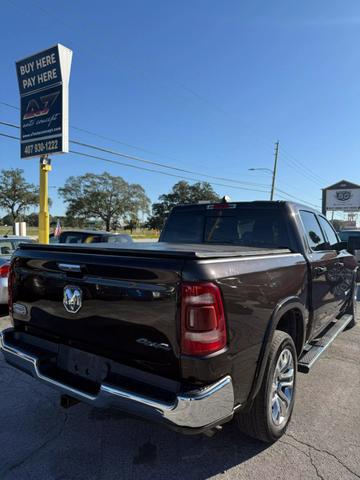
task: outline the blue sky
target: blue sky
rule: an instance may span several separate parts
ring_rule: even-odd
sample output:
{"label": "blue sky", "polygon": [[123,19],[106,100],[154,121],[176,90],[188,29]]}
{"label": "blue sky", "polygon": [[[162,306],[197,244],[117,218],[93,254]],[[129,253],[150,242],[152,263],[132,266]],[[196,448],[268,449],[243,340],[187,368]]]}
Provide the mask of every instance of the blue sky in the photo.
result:
{"label": "blue sky", "polygon": [[[267,199],[271,178],[267,172],[249,172],[250,167],[272,168],[274,141],[280,140],[278,188],[311,204],[320,205],[321,188],[344,178],[360,184],[359,156],[360,148],[359,122],[360,102],[360,5],[358,1],[306,0],[251,1],[227,0],[221,2],[214,0],[128,0],[93,2],[85,1],[3,0],[1,7],[2,26],[1,30],[0,101],[19,106],[19,100],[14,61],[57,43],[62,43],[74,51],[70,85],[70,124],[143,149],[134,148],[70,129],[70,138],[208,175],[263,185],[247,185],[215,180],[228,186],[214,185],[215,190],[236,200]],[[65,154],[53,156],[53,170],[50,175],[50,186],[61,186],[68,176],[90,172],[100,173],[106,170],[129,181],[142,184],[153,202],[179,179]],[[0,137],[0,168],[18,167],[24,169],[28,181],[38,183],[38,160],[20,160],[18,142]],[[19,123],[17,110],[0,104],[0,120]],[[53,201],[52,215],[64,213],[65,208],[53,187],[50,191]],[[12,129],[0,126],[1,133],[17,134]],[[147,166],[131,160],[123,160],[138,166]],[[107,158],[122,161],[108,154],[100,154]],[[207,179],[199,175],[188,175],[201,180]],[[240,186],[263,192],[241,190]]]}

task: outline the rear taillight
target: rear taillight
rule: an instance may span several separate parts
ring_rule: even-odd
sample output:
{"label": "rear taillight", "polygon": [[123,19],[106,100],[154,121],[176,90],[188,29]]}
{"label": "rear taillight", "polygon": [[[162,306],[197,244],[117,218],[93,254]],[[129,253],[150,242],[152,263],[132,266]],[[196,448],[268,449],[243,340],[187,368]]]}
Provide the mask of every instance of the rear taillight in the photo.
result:
{"label": "rear taillight", "polygon": [[190,282],[185,282],[182,284],[181,297],[181,352],[184,354],[197,356],[206,355],[223,349],[226,345],[227,340],[226,331],[225,317],[222,299],[220,290],[214,283]]}
{"label": "rear taillight", "polygon": [[10,264],[7,264],[0,266],[0,276],[1,278],[5,278],[8,277],[10,266]]}

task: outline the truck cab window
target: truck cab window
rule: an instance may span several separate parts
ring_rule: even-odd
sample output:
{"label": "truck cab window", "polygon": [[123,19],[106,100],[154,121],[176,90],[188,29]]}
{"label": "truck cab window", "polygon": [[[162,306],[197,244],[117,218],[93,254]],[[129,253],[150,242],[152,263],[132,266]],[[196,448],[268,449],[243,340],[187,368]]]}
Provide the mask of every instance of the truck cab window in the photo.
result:
{"label": "truck cab window", "polygon": [[178,213],[180,214],[170,215],[167,221],[161,237],[161,242],[178,243],[201,243],[203,240],[204,216],[200,214],[188,214]]}
{"label": "truck cab window", "polygon": [[309,245],[312,250],[324,250],[328,249],[328,245],[325,239],[315,214],[307,211],[300,211],[300,215],[304,228]]}
{"label": "truck cab window", "polygon": [[282,211],[278,209],[268,209],[260,208],[240,209],[229,212],[220,211],[216,214],[204,210],[196,212],[175,212],[171,214],[160,237],[160,242],[183,243],[237,245],[256,248],[289,248],[290,242]]}
{"label": "truck cab window", "polygon": [[327,220],[323,217],[320,216],[319,219],[320,224],[327,238],[330,247],[333,248],[338,243],[338,239],[336,234],[334,230]]}

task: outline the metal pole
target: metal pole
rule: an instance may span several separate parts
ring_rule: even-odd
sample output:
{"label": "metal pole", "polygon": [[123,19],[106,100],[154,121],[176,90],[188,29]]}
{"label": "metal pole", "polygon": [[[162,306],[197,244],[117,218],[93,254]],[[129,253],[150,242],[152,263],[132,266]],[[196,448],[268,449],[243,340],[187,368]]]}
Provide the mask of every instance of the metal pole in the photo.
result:
{"label": "metal pole", "polygon": [[51,162],[47,155],[45,155],[40,157],[40,186],[39,195],[40,199],[39,222],[39,243],[49,244],[49,222],[48,199],[48,172],[51,171]]}
{"label": "metal pole", "polygon": [[275,152],[274,157],[275,155],[274,161],[274,165],[272,179],[272,184],[270,198],[271,202],[274,198],[275,182],[276,178],[277,168],[278,155],[279,147],[279,141],[277,141],[275,145]]}

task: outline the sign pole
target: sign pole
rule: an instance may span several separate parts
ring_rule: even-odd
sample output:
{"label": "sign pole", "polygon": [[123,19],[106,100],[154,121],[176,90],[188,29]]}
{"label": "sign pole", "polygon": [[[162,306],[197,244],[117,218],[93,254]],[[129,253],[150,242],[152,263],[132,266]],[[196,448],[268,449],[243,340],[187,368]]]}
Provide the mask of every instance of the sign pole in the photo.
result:
{"label": "sign pole", "polygon": [[48,155],[44,155],[40,157],[40,186],[39,195],[40,199],[39,222],[39,243],[49,244],[49,221],[48,198],[48,174],[51,170],[51,161],[48,157]]}

